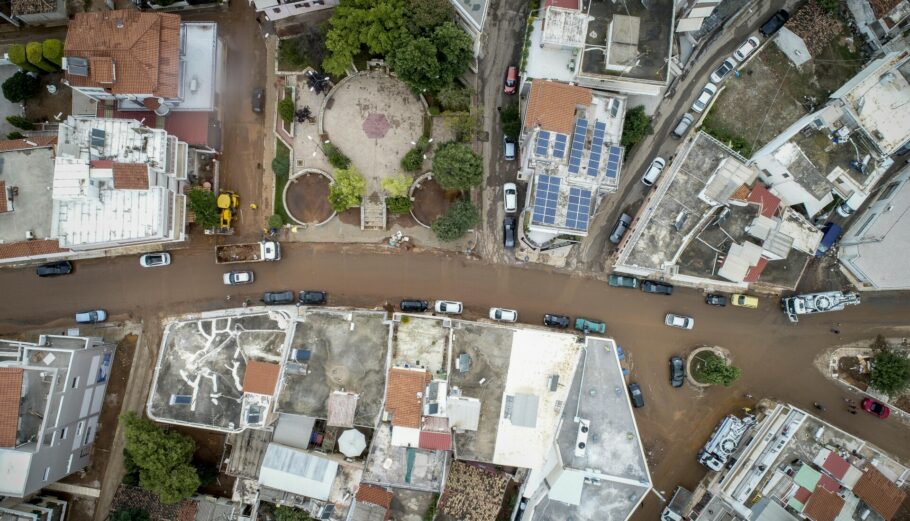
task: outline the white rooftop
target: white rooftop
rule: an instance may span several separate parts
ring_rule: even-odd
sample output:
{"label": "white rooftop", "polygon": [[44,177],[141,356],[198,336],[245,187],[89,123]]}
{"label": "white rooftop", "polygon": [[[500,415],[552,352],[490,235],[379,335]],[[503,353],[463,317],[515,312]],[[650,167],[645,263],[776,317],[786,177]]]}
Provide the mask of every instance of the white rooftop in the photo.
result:
{"label": "white rooftop", "polygon": [[58,155],[79,158],[86,161],[99,160],[109,160],[122,163],[147,163],[154,168],[165,169],[168,157],[168,133],[162,129],[156,129],[145,127],[137,120],[69,116],[67,121],[59,126],[58,139]]}
{"label": "white rooftop", "polygon": [[311,453],[274,443],[269,443],[260,471],[259,480],[260,484],[267,487],[291,493],[324,501],[328,500],[338,469],[338,463]]}
{"label": "white rooftop", "polygon": [[542,19],[538,18],[533,21],[531,33],[531,40],[528,47],[529,55],[526,65],[525,73],[529,78],[567,82],[574,82],[578,61],[575,56],[576,50],[572,48],[549,45],[543,45],[543,32],[541,28],[544,24]]}
{"label": "white rooftop", "polygon": [[181,24],[181,55],[186,58],[181,61],[182,71],[182,81],[179,92],[183,100],[174,110],[193,111],[208,111],[213,110],[216,90],[216,84],[218,80],[217,24],[213,22],[190,22]]}
{"label": "white rooftop", "polygon": [[561,46],[572,48],[582,48],[585,42],[589,16],[577,10],[550,6],[546,11],[542,41],[545,44]]}
{"label": "white rooftop", "polygon": [[13,449],[6,449],[0,448],[0,494],[16,496],[21,495],[25,489],[32,457],[32,453]]}

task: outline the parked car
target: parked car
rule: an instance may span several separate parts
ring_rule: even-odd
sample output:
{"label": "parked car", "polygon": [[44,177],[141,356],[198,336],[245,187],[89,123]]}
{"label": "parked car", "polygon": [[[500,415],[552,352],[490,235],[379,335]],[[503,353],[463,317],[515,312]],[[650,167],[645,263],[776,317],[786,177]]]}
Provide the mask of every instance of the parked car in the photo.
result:
{"label": "parked car", "polygon": [[761,42],[758,37],[753,36],[747,39],[733,54],[733,58],[742,63],[757,49]]}
{"label": "parked car", "polygon": [[518,82],[518,68],[515,66],[509,66],[507,69],[504,82],[504,94],[515,94],[517,90]]}
{"label": "parked car", "polygon": [[656,181],[660,175],[666,164],[666,161],[660,157],[656,157],[651,163],[640,181],[647,186],[652,186]]}
{"label": "parked car", "polygon": [[639,279],[630,276],[622,275],[611,274],[608,278],[608,285],[616,287],[633,288],[638,288],[639,284]]}
{"label": "parked car", "polygon": [[606,330],[606,326],[604,322],[578,317],[575,321],[575,329],[581,331],[586,334],[591,333],[604,334]]}
{"label": "parked car", "polygon": [[434,308],[437,313],[452,314],[463,314],[463,303],[456,301],[452,301],[440,300],[435,302],[435,306]]}
{"label": "parked car", "polygon": [[690,317],[679,315],[672,313],[668,313],[665,317],[665,325],[682,329],[690,330],[694,328],[694,319]]}
{"label": "parked car", "polygon": [[757,297],[740,294],[733,294],[731,297],[731,304],[735,306],[749,308],[754,309],[758,307],[759,301]]}
{"label": "parked car", "polygon": [[323,291],[310,290],[299,291],[298,302],[303,305],[321,305],[327,303],[327,293]]}
{"label": "parked car", "polygon": [[640,387],[637,383],[633,382],[628,384],[628,388],[633,407],[638,408],[644,407],[645,403],[643,398],[643,394]]}
{"label": "parked car", "polygon": [[276,305],[293,304],[295,300],[294,291],[289,291],[271,292],[265,292],[262,300],[265,305]]}
{"label": "parked car", "polygon": [[569,327],[570,323],[570,318],[567,316],[552,314],[545,314],[543,322],[545,326],[557,328],[561,329],[565,329]]}
{"label": "parked car", "polygon": [[823,236],[815,253],[815,257],[821,257],[834,245],[841,236],[842,230],[840,226],[834,223],[829,222],[822,228]]}
{"label": "parked car", "polygon": [[517,150],[517,145],[514,139],[508,136],[503,136],[503,155],[505,160],[510,161],[514,160],[516,156]]}
{"label": "parked car", "polygon": [[678,356],[674,356],[669,359],[670,377],[670,382],[672,387],[677,388],[683,385],[685,378],[685,365],[683,359]]}
{"label": "parked car", "polygon": [[257,113],[261,113],[263,111],[265,98],[264,97],[264,90],[261,88],[255,88],[252,92],[251,101],[251,105],[253,112]]}
{"label": "parked car", "polygon": [[36,272],[39,277],[49,277],[65,275],[72,273],[73,269],[73,264],[69,261],[61,261],[58,262],[41,265],[37,267]]}
{"label": "parked car", "polygon": [[694,121],[694,116],[689,113],[685,113],[681,118],[677,125],[671,133],[671,136],[678,139],[683,137],[686,133]]}
{"label": "parked car", "polygon": [[728,75],[735,70],[737,62],[732,58],[728,58],[724,60],[724,62],[711,74],[710,78],[711,82],[718,84]]}
{"label": "parked car", "polygon": [[429,308],[428,301],[424,300],[408,299],[400,301],[399,307],[402,312],[425,312]]}
{"label": "parked car", "polygon": [[246,270],[248,271],[233,271],[223,274],[223,281],[225,285],[236,285],[254,283],[254,272]]}
{"label": "parked car", "polygon": [[516,235],[516,219],[513,217],[505,217],[503,221],[503,243],[505,248],[510,249],[515,247]]}
{"label": "parked car", "polygon": [[863,410],[880,418],[883,419],[887,418],[890,414],[890,408],[884,404],[869,397],[866,397],[861,403]]}
{"label": "parked car", "polygon": [[157,252],[155,253],[151,253],[145,254],[140,257],[140,265],[145,268],[166,266],[171,263],[171,257],[169,253],[165,252]]}
{"label": "parked car", "polygon": [[705,302],[710,305],[722,307],[726,306],[727,302],[727,298],[725,296],[717,294],[708,294],[705,299]]}
{"label": "parked car", "polygon": [[106,311],[102,309],[93,310],[77,312],[75,315],[76,322],[80,324],[93,324],[103,322],[107,319],[108,316]]}
{"label": "parked car", "polygon": [[625,213],[622,213],[616,223],[608,240],[613,244],[619,244],[627,231],[632,222],[632,216]]}
{"label": "parked car", "polygon": [[790,15],[786,10],[781,9],[769,18],[761,27],[759,31],[765,38],[769,37],[779,31],[789,19]]}
{"label": "parked car", "polygon": [[657,294],[672,295],[673,290],[673,286],[665,283],[658,282],[646,280],[641,283],[641,290],[644,292]]}
{"label": "parked car", "polygon": [[518,316],[518,312],[514,310],[502,308],[494,307],[489,309],[489,318],[493,320],[505,322],[517,322]]}
{"label": "parked car", "polygon": [[518,206],[518,193],[516,183],[505,183],[503,186],[503,197],[505,213],[516,213]]}
{"label": "parked car", "polygon": [[707,107],[717,91],[717,86],[710,82],[702,89],[701,93],[691,107],[694,112],[700,113],[704,111]]}

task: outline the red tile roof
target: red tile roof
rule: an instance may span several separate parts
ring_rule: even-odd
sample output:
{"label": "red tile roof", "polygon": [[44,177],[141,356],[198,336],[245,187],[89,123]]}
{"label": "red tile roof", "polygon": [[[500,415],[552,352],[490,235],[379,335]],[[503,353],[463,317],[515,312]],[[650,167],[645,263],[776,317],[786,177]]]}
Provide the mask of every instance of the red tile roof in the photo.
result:
{"label": "red tile roof", "polygon": [[45,255],[55,253],[70,252],[70,249],[60,248],[57,240],[32,240],[28,241],[22,241],[11,243],[0,244],[0,259],[7,259]]}
{"label": "red tile roof", "polygon": [[[174,99],[178,94],[179,75],[180,17],[174,14],[142,12],[135,10],[116,10],[78,13],[70,22],[64,46],[64,55],[69,58],[80,57],[90,60],[89,76],[76,76],[67,71],[66,78],[71,85],[77,86],[109,88],[113,94],[150,94]],[[109,58],[113,64],[112,70],[108,73],[107,66],[96,60],[98,58]],[[108,78],[114,79],[114,83],[103,83]],[[94,69],[99,67],[103,68],[98,73]]]}
{"label": "red tile roof", "polygon": [[0,367],[0,447],[15,447],[18,428],[21,394],[24,370],[20,368]]}
{"label": "red tile roof", "polygon": [[357,501],[369,503],[381,506],[390,509],[393,496],[393,493],[383,488],[365,484],[361,484],[357,491],[356,496]]}
{"label": "red tile roof", "polygon": [[0,213],[4,213],[9,211],[8,208],[8,199],[7,197],[5,181],[0,181]]}
{"label": "red tile roof", "polygon": [[844,505],[844,500],[837,495],[823,488],[817,488],[810,498],[802,512],[802,514],[814,521],[833,521],[840,512]]}
{"label": "red tile roof", "polygon": [[868,465],[864,470],[862,475],[853,488],[853,493],[887,521],[892,519],[905,499],[907,494],[898,487],[873,466]]}
{"label": "red tile roof", "polygon": [[826,458],[822,466],[826,470],[839,480],[845,476],[851,465],[843,458],[834,452],[830,452]]}
{"label": "red tile roof", "polygon": [[100,84],[112,84],[115,80],[115,68],[113,60],[109,57],[104,57],[99,56],[89,58],[89,73],[92,80]]}
{"label": "red tile roof", "polygon": [[812,493],[811,491],[802,487],[798,487],[796,493],[795,491],[794,497],[801,503],[805,505]]}
{"label": "red tile roof", "polygon": [[280,365],[276,363],[254,361],[252,360],[247,363],[243,384],[243,388],[244,392],[261,394],[270,396],[274,394],[280,371]]}
{"label": "red tile roof", "polygon": [[183,111],[172,111],[165,117],[164,128],[168,133],[191,145],[209,145],[209,124],[211,112]]}
{"label": "red tile roof", "polygon": [[578,105],[587,106],[592,103],[592,91],[586,88],[550,81],[536,80],[532,85],[525,117],[525,128],[530,129],[539,125],[541,129],[566,134],[572,133],[575,120],[575,112]]}
{"label": "red tile roof", "polygon": [[4,152],[18,150],[23,150],[35,148],[43,148],[56,145],[57,141],[57,136],[31,136],[23,139],[5,140],[0,140],[0,152]]}
{"label": "red tile roof", "polygon": [[773,217],[775,214],[781,203],[781,199],[774,195],[758,182],[752,189],[748,196],[747,200],[759,204],[761,208],[761,215],[768,217]]}
{"label": "red tile roof", "polygon": [[452,439],[451,434],[447,433],[421,431],[419,437],[419,448],[433,450],[450,450],[452,445]]}
{"label": "red tile roof", "polygon": [[422,399],[419,395],[425,391],[426,386],[431,379],[430,373],[425,370],[398,368],[392,368],[389,372],[388,385],[385,408],[392,414],[392,424],[395,426],[419,428],[422,411]]}
{"label": "red tile roof", "polygon": [[759,260],[757,265],[750,268],[745,276],[743,280],[750,283],[757,282],[760,278],[760,277],[768,263],[768,259],[761,257]]}
{"label": "red tile roof", "polygon": [[147,190],[149,186],[148,166],[146,164],[126,163],[113,163],[111,167],[113,171],[114,188],[119,189],[134,189]]}
{"label": "red tile roof", "polygon": [[826,474],[822,474],[818,483],[818,486],[824,487],[824,488],[833,493],[837,493],[841,488],[839,483],[834,479]]}

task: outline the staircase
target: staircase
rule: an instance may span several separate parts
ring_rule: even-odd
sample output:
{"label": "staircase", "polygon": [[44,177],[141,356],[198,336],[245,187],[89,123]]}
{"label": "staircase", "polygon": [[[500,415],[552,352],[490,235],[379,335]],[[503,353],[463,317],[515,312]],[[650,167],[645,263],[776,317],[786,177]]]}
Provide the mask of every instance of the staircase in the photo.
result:
{"label": "staircase", "polygon": [[361,230],[384,230],[386,227],[386,206],[383,199],[376,193],[362,199],[361,208]]}

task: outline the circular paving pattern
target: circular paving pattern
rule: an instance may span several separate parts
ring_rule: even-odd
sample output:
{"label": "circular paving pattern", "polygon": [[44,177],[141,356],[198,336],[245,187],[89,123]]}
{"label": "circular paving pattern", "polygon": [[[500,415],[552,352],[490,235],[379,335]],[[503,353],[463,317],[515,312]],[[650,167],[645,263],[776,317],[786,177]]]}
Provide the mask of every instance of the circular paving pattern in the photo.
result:
{"label": "circular paving pattern", "polygon": [[285,208],[289,216],[300,224],[320,224],[330,219],[334,214],[328,200],[329,188],[331,181],[329,175],[314,169],[299,172],[292,177],[284,188],[284,200]]}

